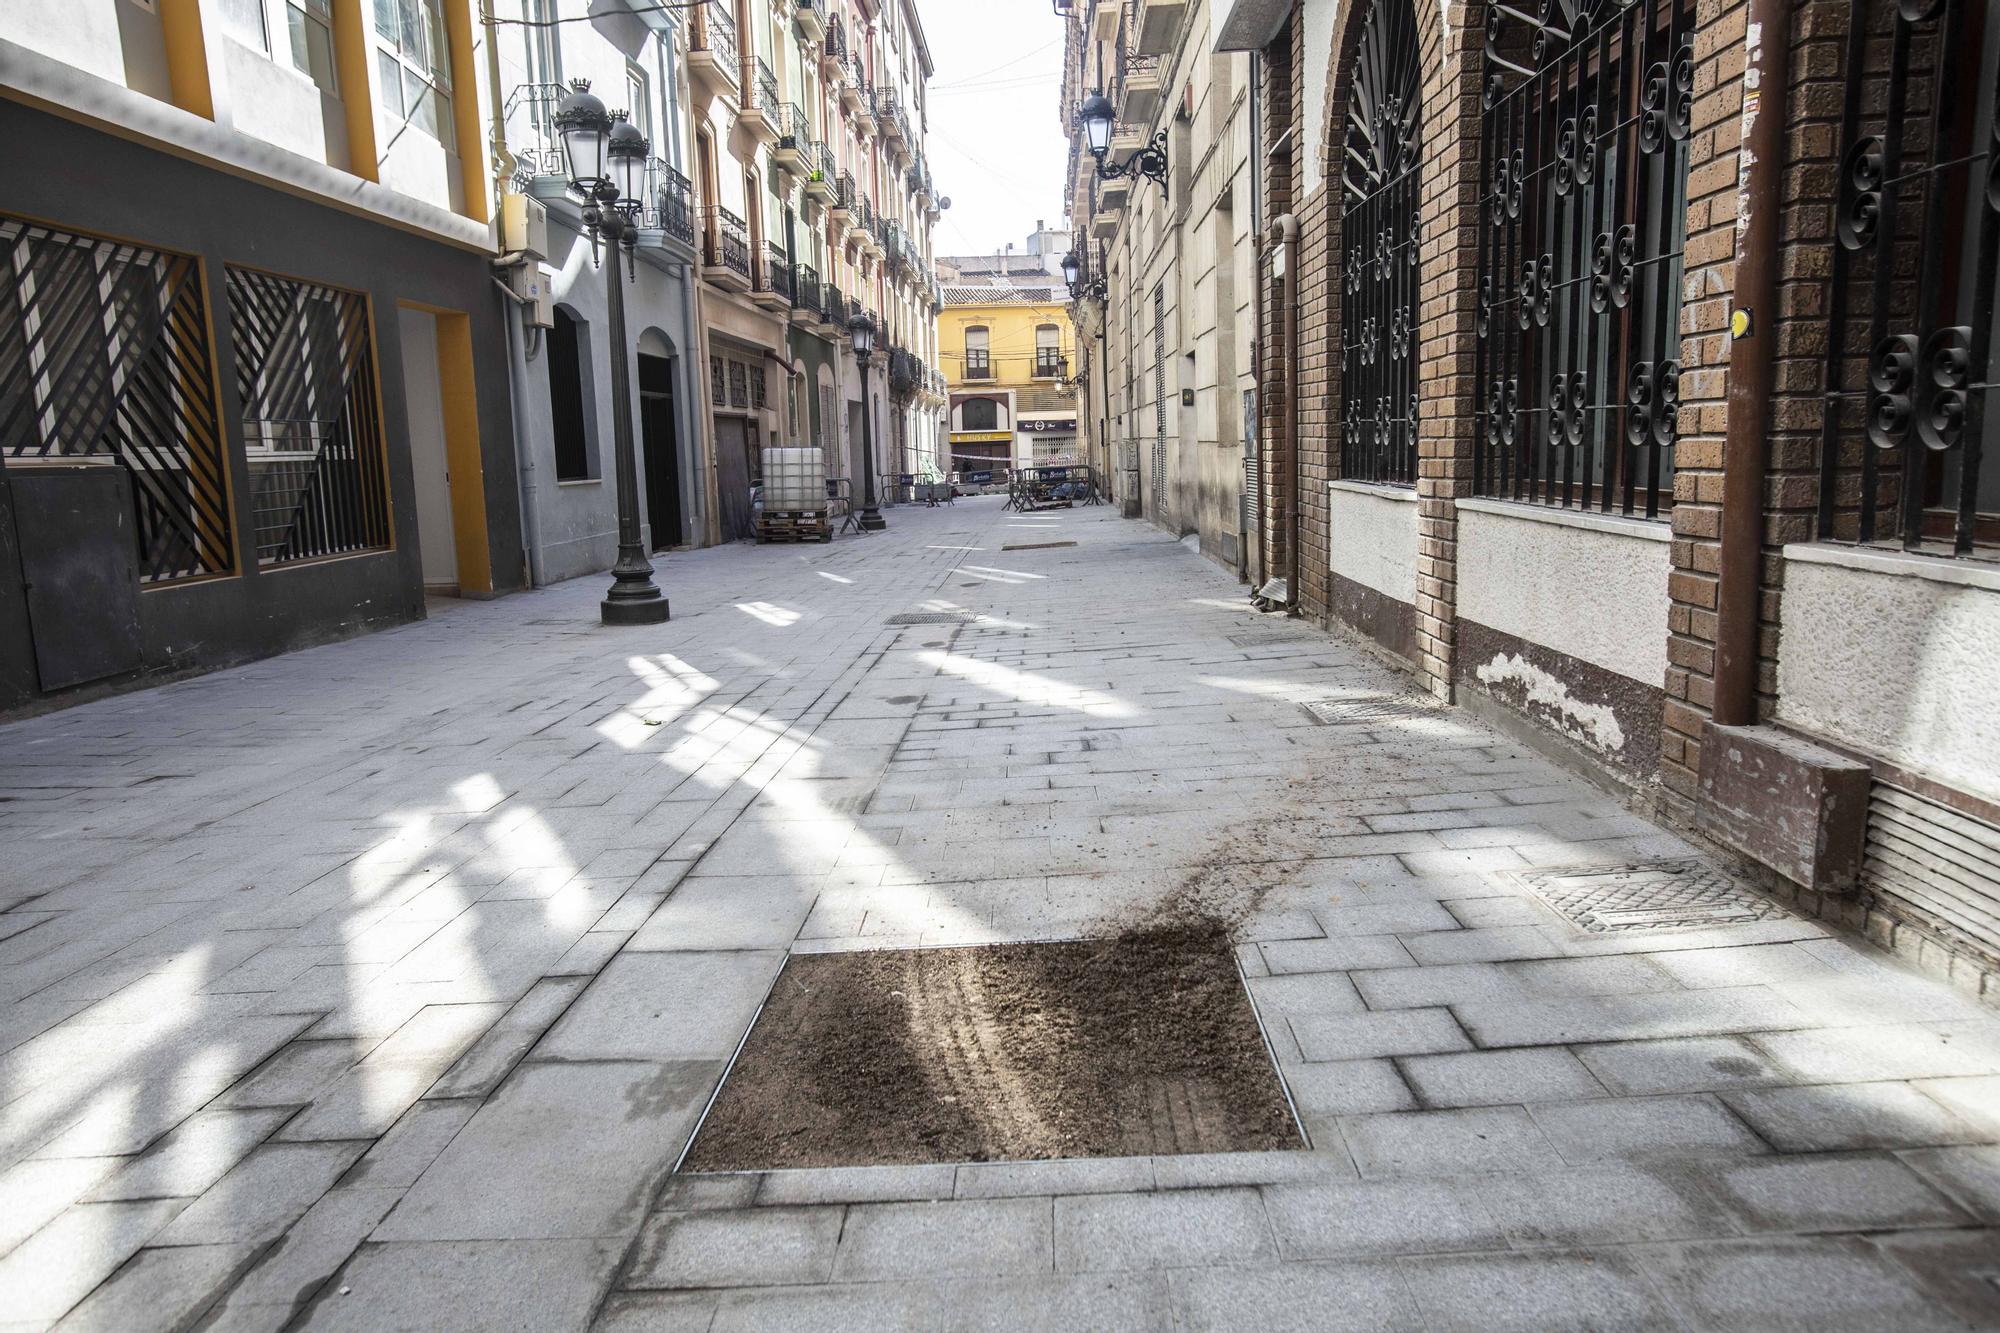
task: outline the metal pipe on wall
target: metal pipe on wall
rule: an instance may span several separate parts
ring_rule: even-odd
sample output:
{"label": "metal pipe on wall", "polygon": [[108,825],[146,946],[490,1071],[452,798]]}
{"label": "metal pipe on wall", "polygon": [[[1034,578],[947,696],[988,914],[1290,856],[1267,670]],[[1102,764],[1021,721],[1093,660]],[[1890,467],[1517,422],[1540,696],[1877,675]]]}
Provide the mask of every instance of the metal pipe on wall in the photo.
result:
{"label": "metal pipe on wall", "polygon": [[1300,492],[1301,466],[1299,448],[1297,290],[1297,222],[1294,214],[1286,213],[1274,220],[1273,227],[1283,269],[1281,274],[1283,311],[1284,415],[1287,450],[1286,517],[1286,609],[1295,612],[1298,605]]}
{"label": "metal pipe on wall", "polygon": [[1750,0],[1747,18],[1733,303],[1722,477],[1722,499],[1712,717],[1717,725],[1738,726],[1755,724],[1764,513],[1778,293],[1780,224],[1788,93],[1787,47],[1791,0]]}

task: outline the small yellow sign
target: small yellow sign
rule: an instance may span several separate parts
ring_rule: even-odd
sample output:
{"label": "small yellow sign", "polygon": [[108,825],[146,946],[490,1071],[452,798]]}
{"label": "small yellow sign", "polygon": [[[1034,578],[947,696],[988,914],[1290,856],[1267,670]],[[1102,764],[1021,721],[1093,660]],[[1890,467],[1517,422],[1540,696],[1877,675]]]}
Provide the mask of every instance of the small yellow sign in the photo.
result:
{"label": "small yellow sign", "polygon": [[952,432],[949,439],[954,443],[1002,443],[1011,441],[1013,437],[1011,432],[999,431],[995,432]]}

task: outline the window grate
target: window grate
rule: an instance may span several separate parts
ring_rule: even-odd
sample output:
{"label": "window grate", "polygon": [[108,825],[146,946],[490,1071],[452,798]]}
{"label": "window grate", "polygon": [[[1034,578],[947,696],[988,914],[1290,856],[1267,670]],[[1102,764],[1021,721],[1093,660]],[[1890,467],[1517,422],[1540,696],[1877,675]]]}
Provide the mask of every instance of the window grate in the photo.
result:
{"label": "window grate", "polygon": [[2000,294],[2000,121],[1992,72],[2000,55],[2000,24],[1988,5],[1854,0],[1849,28],[1827,319],[1828,339],[1818,522],[1821,538],[1862,543],[1885,541],[1942,554],[2000,553],[2000,415],[1989,411],[1991,393],[2000,380],[1994,325]]}
{"label": "window grate", "polygon": [[1486,47],[1482,124],[1485,175],[1478,243],[1474,490],[1482,495],[1655,517],[1670,506],[1679,399],[1679,324],[1692,109],[1694,0],[1644,0],[1582,8],[1573,23],[1563,8],[1543,6],[1539,22],[1513,9],[1493,9]]}
{"label": "window grate", "polygon": [[141,580],[151,582],[230,572],[235,566],[234,540],[210,343],[210,324],[199,264],[189,256],[118,243],[0,216],[0,454],[11,460],[109,457],[127,472],[132,492]]}
{"label": "window grate", "polygon": [[1417,224],[1420,97],[1415,20],[1408,0],[1377,0],[1366,15],[1348,75],[1350,93],[1343,174],[1341,333],[1342,344],[1341,475],[1346,479],[1409,485],[1415,481],[1417,424],[1416,369],[1419,242]]}
{"label": "window grate", "polygon": [[390,542],[382,427],[378,406],[370,320],[366,299],[358,293],[230,266],[225,278],[252,485],[259,562],[273,564],[387,548]]}

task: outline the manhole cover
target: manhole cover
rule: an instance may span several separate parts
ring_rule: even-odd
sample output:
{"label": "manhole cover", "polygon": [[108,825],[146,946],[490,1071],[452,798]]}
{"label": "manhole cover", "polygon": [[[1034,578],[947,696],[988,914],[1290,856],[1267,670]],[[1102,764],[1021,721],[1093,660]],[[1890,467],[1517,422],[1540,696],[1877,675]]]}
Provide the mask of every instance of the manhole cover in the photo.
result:
{"label": "manhole cover", "polygon": [[1330,726],[1354,726],[1435,717],[1435,709],[1425,701],[1411,696],[1372,695],[1339,699],[1308,701],[1301,706],[1318,724]]}
{"label": "manhole cover", "polygon": [[795,955],[787,962],[691,1146],[682,1170],[699,1171],[1259,1150],[1301,1147],[1301,1139],[1224,933],[1180,929],[1077,942]]}
{"label": "manhole cover", "polygon": [[887,617],[884,623],[890,625],[964,624],[974,619],[970,614],[959,612],[915,612],[913,613],[901,613]]}
{"label": "manhole cover", "polygon": [[1040,543],[1003,544],[1001,551],[1017,551],[1051,549],[1076,546],[1077,542],[1072,540]]}
{"label": "manhole cover", "polygon": [[1737,887],[1728,876],[1696,859],[1532,870],[1509,873],[1583,931],[1600,934],[1693,929],[1733,925],[1787,917],[1788,913],[1777,903]]}

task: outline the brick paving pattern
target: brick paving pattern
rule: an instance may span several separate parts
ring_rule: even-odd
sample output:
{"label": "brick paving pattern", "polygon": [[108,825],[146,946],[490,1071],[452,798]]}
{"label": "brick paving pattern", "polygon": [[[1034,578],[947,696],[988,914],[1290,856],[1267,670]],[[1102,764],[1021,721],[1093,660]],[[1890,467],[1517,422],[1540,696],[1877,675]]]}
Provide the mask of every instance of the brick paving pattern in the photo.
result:
{"label": "brick paving pattern", "polygon": [[[1254,614],[1232,581],[1164,535],[1100,509],[1022,517],[976,501],[893,514],[890,534],[808,550],[741,547],[672,557],[662,572],[680,618],[654,631],[598,627],[599,579],[440,613],[421,624],[0,728],[0,1326],[85,1328],[1392,1327],[1968,1328],[2000,1321],[2000,1017],[1820,923],[1787,914],[1700,929],[1582,931],[1546,904],[1519,872],[1704,857],[1545,760],[1448,708],[1327,727],[1303,705],[1414,690],[1352,643]],[[1230,912],[1253,999],[1312,1146],[1297,1152],[672,1176],[675,1162],[787,952],[965,944],[1102,934],[1179,896]],[[951,623],[887,624],[918,612],[963,613]]]}

